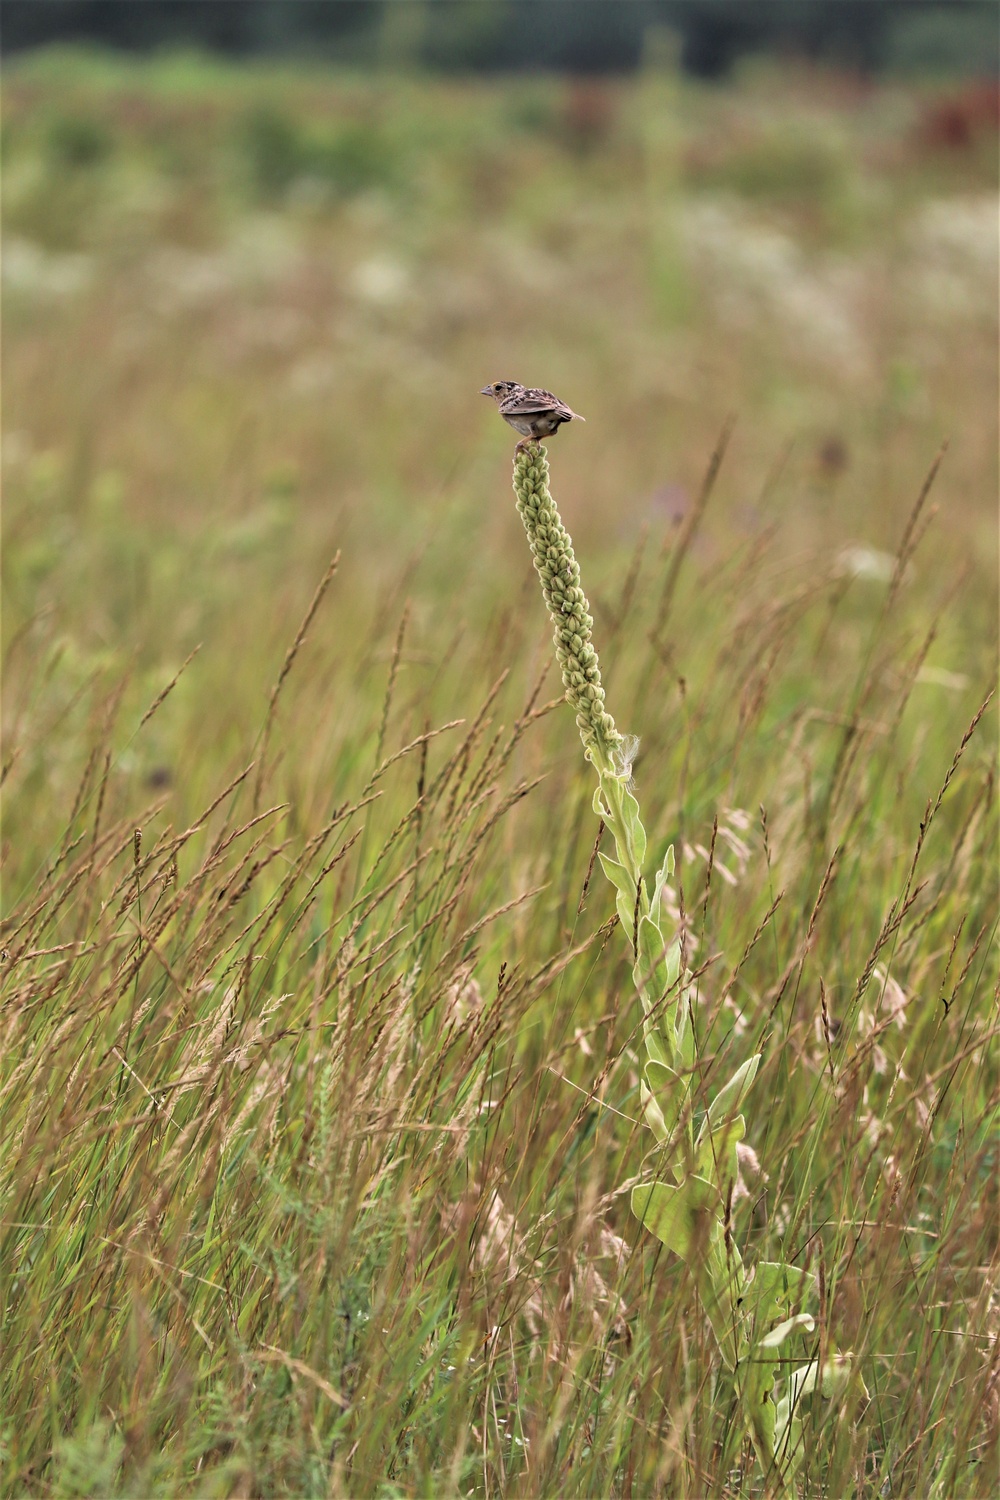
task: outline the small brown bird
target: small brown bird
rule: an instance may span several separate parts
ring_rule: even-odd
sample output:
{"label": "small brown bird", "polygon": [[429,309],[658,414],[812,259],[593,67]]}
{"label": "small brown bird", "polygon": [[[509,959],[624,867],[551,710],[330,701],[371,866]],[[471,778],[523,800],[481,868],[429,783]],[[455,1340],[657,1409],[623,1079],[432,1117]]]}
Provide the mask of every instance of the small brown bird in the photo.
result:
{"label": "small brown bird", "polygon": [[554,435],[561,424],[574,420],[586,421],[551,393],[537,388],[527,388],[514,381],[496,381],[482,389],[481,394],[492,397],[496,402],[500,414],[509,425],[522,435],[522,439],[517,445],[516,451],[523,451],[530,442]]}

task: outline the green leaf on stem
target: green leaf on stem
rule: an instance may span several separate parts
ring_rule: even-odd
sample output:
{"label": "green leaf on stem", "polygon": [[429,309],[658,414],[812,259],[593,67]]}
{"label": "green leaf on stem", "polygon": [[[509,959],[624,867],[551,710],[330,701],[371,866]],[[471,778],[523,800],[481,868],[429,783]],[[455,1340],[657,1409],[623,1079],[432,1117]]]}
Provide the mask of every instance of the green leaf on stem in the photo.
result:
{"label": "green leaf on stem", "polygon": [[606,877],[634,905],[636,889],[636,883],[631,875],[622,864],[610,856],[600,852],[599,858]]}
{"label": "green leaf on stem", "polygon": [[655,877],[653,895],[651,899],[650,914],[653,919],[659,921],[660,905],[663,888],[674,872],[674,852],[672,843],[667,848],[660,866]]}
{"label": "green leaf on stem", "polygon": [[735,1183],[738,1175],[738,1163],[736,1146],[745,1136],[745,1120],[741,1114],[726,1121],[716,1129],[709,1129],[707,1118],[703,1123],[696,1142],[697,1154],[695,1162],[695,1171],[718,1182],[724,1190],[730,1182]]}
{"label": "green leaf on stem", "polygon": [[681,1116],[687,1099],[688,1089],[683,1079],[665,1062],[650,1057],[645,1066],[643,1082],[649,1095],[656,1103],[665,1132],[663,1139],[668,1139],[673,1135]]}
{"label": "green leaf on stem", "polygon": [[689,1073],[694,1068],[695,1054],[695,1043],[686,996],[682,994],[675,1009],[674,1035],[677,1059],[682,1070]]}
{"label": "green leaf on stem", "polygon": [[680,965],[680,955],[679,946],[675,940],[667,941],[656,922],[644,915],[639,918],[638,931],[638,952],[633,971],[633,978],[637,988],[651,998],[654,1002],[663,998],[677,981]]}
{"label": "green leaf on stem", "polygon": [[757,1262],[747,1295],[748,1308],[758,1326],[765,1327],[792,1307],[800,1307],[815,1283],[814,1275],[796,1266],[782,1263]]}
{"label": "green leaf on stem", "polygon": [[811,1315],[804,1313],[799,1313],[785,1320],[772,1329],[755,1345],[755,1349],[764,1349],[771,1350],[779,1348],[797,1328],[802,1327],[809,1333],[815,1328],[815,1320]]}
{"label": "green leaf on stem", "polygon": [[599,857],[606,877],[616,887],[616,906],[620,920],[630,942],[633,938],[635,918],[636,894],[636,884],[628,870],[621,863],[600,852]]}
{"label": "green leaf on stem", "polygon": [[650,1090],[644,1080],[640,1080],[640,1100],[646,1122],[660,1144],[664,1144],[670,1139],[670,1131],[656,1097]]}
{"label": "green leaf on stem", "polygon": [[650,1062],[669,1068],[670,1056],[665,1040],[658,1026],[648,1012],[648,1008],[644,1000],[644,1008],[647,1012],[644,1017],[643,1026],[644,1042]]}
{"label": "green leaf on stem", "polygon": [[757,1054],[746,1061],[718,1092],[708,1106],[707,1119],[712,1126],[732,1115],[739,1109],[754,1080],[760,1064],[761,1056]]}
{"label": "green leaf on stem", "polygon": [[633,1189],[630,1200],[632,1212],[654,1236],[682,1259],[689,1261],[692,1247],[700,1244],[706,1236],[704,1222],[718,1198],[718,1191],[713,1184],[692,1175],[680,1186],[663,1183],[642,1184]]}

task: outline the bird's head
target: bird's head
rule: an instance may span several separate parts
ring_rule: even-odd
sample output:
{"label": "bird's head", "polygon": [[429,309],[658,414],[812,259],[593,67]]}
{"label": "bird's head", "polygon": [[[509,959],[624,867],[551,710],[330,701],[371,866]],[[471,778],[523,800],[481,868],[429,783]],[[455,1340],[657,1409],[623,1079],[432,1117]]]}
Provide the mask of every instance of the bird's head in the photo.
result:
{"label": "bird's head", "polygon": [[518,383],[507,380],[492,382],[479,392],[485,396],[489,396],[499,402],[505,399],[519,389]]}

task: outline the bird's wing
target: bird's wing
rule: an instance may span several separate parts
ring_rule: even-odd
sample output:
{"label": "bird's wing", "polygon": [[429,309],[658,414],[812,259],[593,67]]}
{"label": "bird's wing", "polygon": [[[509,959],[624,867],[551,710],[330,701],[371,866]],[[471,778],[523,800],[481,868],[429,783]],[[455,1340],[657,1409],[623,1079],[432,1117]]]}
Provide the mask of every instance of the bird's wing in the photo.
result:
{"label": "bird's wing", "polygon": [[529,414],[557,410],[569,411],[568,407],[552,394],[541,389],[530,389],[507,398],[501,404],[502,412],[513,414]]}
{"label": "bird's wing", "polygon": [[564,402],[560,400],[550,392],[533,388],[526,391],[526,396],[530,398],[537,398],[540,404],[535,410],[553,411],[570,419],[585,420]]}

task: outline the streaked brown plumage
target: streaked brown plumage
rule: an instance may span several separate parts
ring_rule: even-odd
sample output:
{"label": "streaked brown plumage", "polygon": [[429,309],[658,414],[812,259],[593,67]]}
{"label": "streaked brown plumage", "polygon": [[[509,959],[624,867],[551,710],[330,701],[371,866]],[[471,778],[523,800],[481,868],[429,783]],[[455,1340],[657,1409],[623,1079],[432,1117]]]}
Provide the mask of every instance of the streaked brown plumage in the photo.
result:
{"label": "streaked brown plumage", "polygon": [[517,445],[517,451],[522,451],[530,442],[554,435],[561,424],[574,420],[586,421],[550,392],[537,388],[527,388],[514,381],[496,381],[481,390],[481,394],[492,397],[496,402],[500,414],[509,425],[522,435],[522,439]]}

